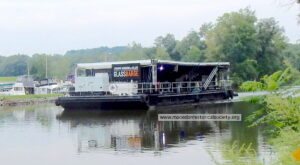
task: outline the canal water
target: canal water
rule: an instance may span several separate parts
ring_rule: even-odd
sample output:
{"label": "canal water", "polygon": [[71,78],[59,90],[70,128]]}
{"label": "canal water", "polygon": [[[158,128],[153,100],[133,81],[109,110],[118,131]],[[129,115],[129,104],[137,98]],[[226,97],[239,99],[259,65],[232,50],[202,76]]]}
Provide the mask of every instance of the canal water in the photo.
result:
{"label": "canal water", "polygon": [[[195,106],[185,106],[163,107],[149,111],[128,110],[92,111],[65,111],[60,107],[50,104],[45,104],[30,106],[26,106],[8,107],[0,109],[0,158],[1,164],[44,165],[59,165],[108,164],[148,165],[159,164],[170,164],[174,165],[179,164],[213,164],[225,162],[232,159],[228,154],[228,147],[235,145],[239,146],[251,144],[251,149],[255,150],[258,155],[257,159],[266,162],[265,158],[269,157],[271,150],[268,144],[268,138],[264,133],[262,128],[248,128],[249,123],[244,121],[245,117],[259,108],[257,106],[242,102],[218,104]],[[242,121],[158,121],[158,114],[178,114],[227,113],[242,114]]]}

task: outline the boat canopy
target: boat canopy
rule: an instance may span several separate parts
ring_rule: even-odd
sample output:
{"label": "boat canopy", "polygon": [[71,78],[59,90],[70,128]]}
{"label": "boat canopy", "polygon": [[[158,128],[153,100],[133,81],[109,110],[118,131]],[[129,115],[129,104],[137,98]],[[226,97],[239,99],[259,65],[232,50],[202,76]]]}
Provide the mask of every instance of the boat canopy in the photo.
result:
{"label": "boat canopy", "polygon": [[125,64],[139,64],[142,66],[150,66],[160,64],[166,64],[184,66],[223,66],[225,67],[230,65],[230,63],[228,62],[184,62],[165,60],[154,60],[148,59],[150,60],[145,60],[127,61],[109,62],[91,63],[81,63],[77,64],[77,69],[111,69],[112,67],[112,65]]}

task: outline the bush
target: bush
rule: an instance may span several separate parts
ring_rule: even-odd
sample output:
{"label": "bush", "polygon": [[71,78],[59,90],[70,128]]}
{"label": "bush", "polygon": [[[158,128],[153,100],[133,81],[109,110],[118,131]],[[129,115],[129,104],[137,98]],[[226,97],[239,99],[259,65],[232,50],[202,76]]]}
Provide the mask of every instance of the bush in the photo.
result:
{"label": "bush", "polygon": [[293,72],[291,68],[289,67],[282,71],[278,71],[274,73],[271,75],[266,75],[261,78],[261,82],[253,81],[247,81],[241,84],[240,89],[243,91],[253,91],[266,90],[271,91],[278,90],[280,86],[289,83],[292,79],[294,77],[298,77],[296,76],[300,73]]}
{"label": "bush", "polygon": [[290,97],[284,98],[280,95],[270,95],[265,97],[263,102],[259,103],[264,105],[264,108],[256,111],[251,115],[247,117],[247,121],[251,121],[253,123],[249,126],[255,126],[263,124],[268,124],[266,125],[272,126],[272,129],[268,129],[268,132],[272,132],[274,136],[271,140],[271,144],[272,144],[277,156],[272,162],[272,164],[288,164],[293,165],[299,164],[298,159],[294,155],[300,148],[300,98],[296,98]]}
{"label": "bush", "polygon": [[240,87],[241,90],[244,91],[258,91],[263,89],[263,84],[261,82],[251,81],[247,81],[243,83],[242,84]]}
{"label": "bush", "polygon": [[277,133],[284,129],[285,130],[289,130],[300,131],[300,98],[291,98],[293,97],[284,98],[283,99],[281,95],[269,95],[264,98],[264,102],[262,102],[265,106],[264,108],[255,112],[251,115],[247,117],[247,121],[249,121],[253,122],[252,126],[253,126],[266,123],[270,125],[274,126],[275,130],[273,131]]}

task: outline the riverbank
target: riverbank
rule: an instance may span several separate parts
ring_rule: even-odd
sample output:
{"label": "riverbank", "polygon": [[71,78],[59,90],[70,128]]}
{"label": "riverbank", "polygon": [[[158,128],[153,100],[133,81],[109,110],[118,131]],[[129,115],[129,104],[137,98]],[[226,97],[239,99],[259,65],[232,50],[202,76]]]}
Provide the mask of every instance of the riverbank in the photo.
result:
{"label": "riverbank", "polygon": [[259,126],[265,125],[265,132],[273,136],[269,141],[276,154],[272,164],[300,164],[300,139],[298,138],[300,135],[300,109],[299,107],[300,103],[299,90],[289,89],[280,93],[276,92],[275,94],[267,95],[263,97],[254,97],[248,100],[248,102],[261,105],[264,107],[254,112],[249,116],[245,119],[250,123],[251,123],[250,127]]}
{"label": "riverbank", "polygon": [[7,96],[0,96],[0,106],[9,106],[26,105],[34,104],[47,103],[54,103],[54,101],[62,94],[47,94],[43,95],[25,95]]}

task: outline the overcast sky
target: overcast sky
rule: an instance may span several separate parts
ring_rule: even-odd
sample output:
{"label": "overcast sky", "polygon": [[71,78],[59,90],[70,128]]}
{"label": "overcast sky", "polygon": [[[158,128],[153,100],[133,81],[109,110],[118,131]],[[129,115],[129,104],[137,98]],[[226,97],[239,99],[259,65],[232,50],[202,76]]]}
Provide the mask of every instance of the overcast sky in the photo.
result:
{"label": "overcast sky", "polygon": [[67,50],[76,49],[93,48],[103,46],[110,46],[126,45],[134,41],[140,43],[144,46],[151,46],[157,36],[171,33],[175,35],[176,39],[182,39],[187,33],[193,29],[198,29],[200,25],[206,22],[214,22],[216,18],[227,12],[235,11],[248,6],[255,10],[258,18],[275,17],[278,22],[285,28],[286,34],[293,43],[300,39],[300,26],[297,22],[297,14],[300,13],[299,5],[291,5],[291,0],[0,0],[0,55],[10,55],[19,53],[23,54],[46,53],[52,54],[57,53],[64,54]]}

